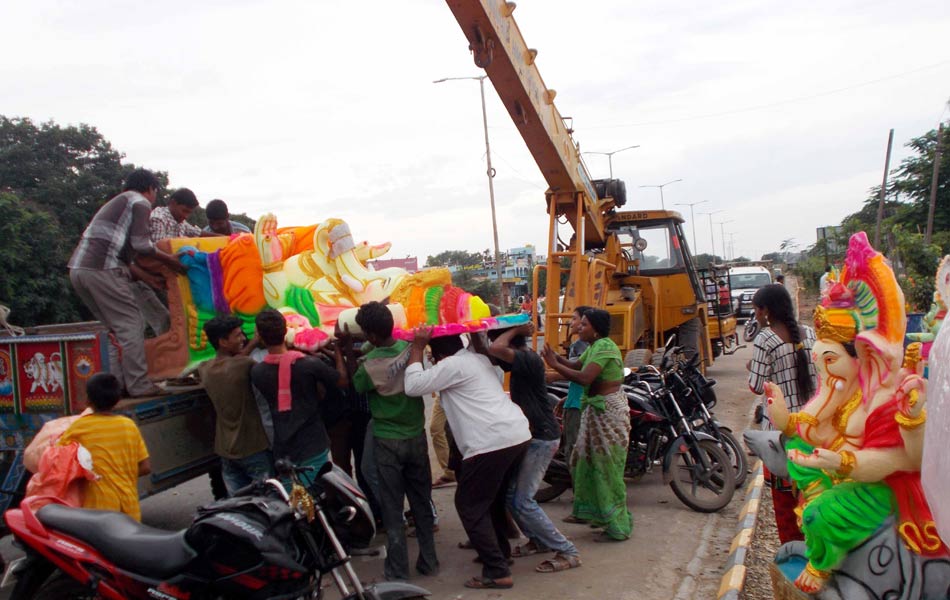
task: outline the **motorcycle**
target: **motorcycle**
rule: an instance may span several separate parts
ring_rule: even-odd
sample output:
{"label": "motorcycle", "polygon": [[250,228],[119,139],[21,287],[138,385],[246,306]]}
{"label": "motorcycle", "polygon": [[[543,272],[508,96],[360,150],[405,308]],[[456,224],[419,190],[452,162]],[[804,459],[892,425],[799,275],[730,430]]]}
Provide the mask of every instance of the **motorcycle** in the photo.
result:
{"label": "motorcycle", "polygon": [[166,531],[144,525],[122,513],[69,507],[52,497],[27,497],[18,509],[8,510],[4,517],[25,556],[11,563],[3,580],[15,579],[11,599],[61,599],[98,598],[111,599],[214,600],[226,598],[269,599],[318,599],[323,597],[322,578],[329,573],[344,600],[397,600],[428,597],[428,590],[402,582],[386,582],[364,587],[355,573],[345,543],[367,546],[375,534],[373,514],[359,487],[342,470],[329,463],[319,472],[317,483],[309,491],[301,485],[298,475],[311,468],[295,467],[287,461],[277,461],[278,474],[292,483],[289,495],[278,478],[253,483],[230,498],[199,508],[197,517],[186,530]]}
{"label": "motorcycle", "polygon": [[[668,344],[659,368],[650,364],[640,368],[651,377],[638,378],[631,372],[622,388],[627,397],[631,422],[631,431],[625,470],[625,477],[638,478],[660,465],[664,480],[683,503],[699,512],[716,512],[729,504],[735,491],[735,473],[730,458],[720,446],[719,441],[707,432],[695,428],[692,421],[683,410],[672,388],[672,381],[677,367],[670,357],[678,351]],[[539,501],[550,501],[571,486],[570,472],[565,460],[554,459],[543,478],[550,486],[540,489],[536,497]],[[551,385],[548,390],[555,395],[564,388],[559,385]]]}

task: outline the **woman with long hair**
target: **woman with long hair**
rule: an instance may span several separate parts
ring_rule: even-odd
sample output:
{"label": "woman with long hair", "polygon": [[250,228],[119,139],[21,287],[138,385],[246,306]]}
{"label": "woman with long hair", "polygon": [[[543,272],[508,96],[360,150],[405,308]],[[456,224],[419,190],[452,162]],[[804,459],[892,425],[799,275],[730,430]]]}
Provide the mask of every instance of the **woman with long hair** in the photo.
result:
{"label": "woman with long hair", "polygon": [[604,530],[594,541],[622,541],[628,539],[632,531],[632,521],[626,502],[626,486],[623,478],[630,435],[630,423],[626,395],[622,392],[623,368],[621,351],[609,337],[610,315],[605,310],[591,309],[581,317],[577,332],[579,338],[591,344],[577,360],[573,362],[557,354],[550,346],[546,345],[543,351],[544,361],[564,378],[583,386],[581,423],[571,461],[574,490],[573,514],[565,521],[579,523],[589,523]]}
{"label": "woman with long hair", "polygon": [[[786,288],[780,284],[771,284],[758,289],[752,300],[756,319],[762,329],[755,339],[753,357],[749,364],[749,387],[756,394],[765,394],[767,382],[776,385],[781,391],[789,412],[798,412],[815,392],[817,375],[811,356],[815,338],[814,329],[799,324],[794,312],[791,298]],[[804,539],[795,516],[796,500],[787,481],[772,477],[770,481],[777,528],[781,542]]]}

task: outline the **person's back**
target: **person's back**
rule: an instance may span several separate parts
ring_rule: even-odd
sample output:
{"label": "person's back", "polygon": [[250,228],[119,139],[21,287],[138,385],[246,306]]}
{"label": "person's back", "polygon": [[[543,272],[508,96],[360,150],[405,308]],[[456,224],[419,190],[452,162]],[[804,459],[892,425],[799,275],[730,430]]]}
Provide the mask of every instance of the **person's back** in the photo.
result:
{"label": "person's back", "polygon": [[514,359],[511,365],[510,392],[512,401],[521,408],[528,420],[533,439],[550,440],[560,439],[560,430],[553,412],[553,408],[547,396],[544,363],[539,355],[525,347],[517,347],[514,351]]}
{"label": "person's back", "polygon": [[83,508],[121,511],[141,521],[137,484],[139,476],[150,472],[148,451],[137,427],[130,418],[110,412],[119,399],[120,387],[117,379],[111,374],[100,373],[92,376],[87,384],[87,391],[94,413],[79,418],[59,439],[60,446],[76,441],[90,452],[97,479],[85,484]]}

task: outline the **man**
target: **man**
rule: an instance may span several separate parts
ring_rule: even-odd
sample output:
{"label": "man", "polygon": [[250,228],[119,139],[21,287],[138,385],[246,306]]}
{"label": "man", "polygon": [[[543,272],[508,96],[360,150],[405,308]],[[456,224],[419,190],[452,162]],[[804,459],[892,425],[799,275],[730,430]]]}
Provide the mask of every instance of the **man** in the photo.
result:
{"label": "man", "polygon": [[194,193],[189,188],[180,188],[170,195],[167,206],[154,208],[150,216],[149,222],[151,239],[154,244],[163,239],[185,237],[202,237],[202,230],[185,221],[198,206],[198,201]]}
{"label": "man", "polygon": [[423,575],[434,575],[439,568],[434,539],[434,521],[431,506],[431,475],[425,426],[424,401],[419,397],[411,397],[404,392],[404,372],[409,353],[409,343],[392,338],[394,322],[392,314],[386,306],[378,302],[370,302],[361,306],[355,319],[372,348],[365,356],[353,378],[355,390],[368,395],[372,417],[374,452],[380,483],[379,488],[383,522],[387,533],[387,554],[384,567],[385,579],[406,580],[409,576],[408,551],[403,516],[403,507],[407,497],[415,522],[415,530],[419,545],[419,555],[416,562],[416,570]]}
{"label": "man", "polygon": [[241,320],[233,316],[217,316],[205,323],[204,328],[208,341],[216,351],[216,356],[200,365],[198,369],[205,389],[215,409],[216,421],[214,444],[215,453],[221,458],[223,479],[229,495],[257,480],[271,477],[273,472],[272,459],[268,441],[251,387],[250,378],[251,369],[257,363],[247,355],[256,345],[256,339],[249,343],[242,329]]}
{"label": "man", "polygon": [[295,465],[314,467],[311,471],[300,475],[302,482],[309,487],[316,481],[320,470],[329,461],[329,440],[324,421],[324,416],[333,403],[341,402],[339,388],[348,385],[348,379],[341,352],[336,351],[336,370],[318,358],[288,349],[285,344],[286,322],[283,315],[274,309],[266,309],[256,316],[257,335],[269,351],[263,361],[251,368],[251,383],[262,417],[262,421],[270,439],[272,452],[275,459],[289,458]]}
{"label": "man", "polygon": [[130,275],[130,266],[134,253],[153,257],[170,268],[183,273],[184,268],[174,256],[156,249],[149,236],[149,212],[157,197],[160,183],[154,174],[144,169],[138,169],[130,174],[121,193],[101,207],[85,230],[68,263],[70,280],[78,296],[98,320],[104,324],[115,337],[121,350],[121,365],[118,350],[112,343],[109,348],[110,368],[132,397],[162,394],[162,390],[153,384],[147,377],[143,332],[145,325],[142,313],[136,300]]}
{"label": "man", "polygon": [[[431,339],[431,329],[421,328],[416,331],[405,375],[405,394],[415,396],[438,392],[455,441],[462,455],[462,465],[456,472],[458,483],[455,496],[456,509],[471,543],[483,565],[481,577],[474,577],[464,583],[466,587],[478,589],[513,587],[509,565],[511,550],[507,537],[505,497],[510,480],[517,471],[531,438],[528,421],[520,409],[508,399],[489,359],[485,356],[466,349],[459,334]],[[435,364],[431,369],[423,370],[422,359],[427,343],[430,347]]]}
{"label": "man", "polygon": [[512,401],[521,408],[529,423],[532,438],[518,471],[507,491],[508,507],[521,530],[529,540],[527,544],[514,548],[513,556],[522,557],[554,550],[555,554],[536,567],[537,572],[548,573],[579,567],[581,563],[578,550],[554,525],[534,498],[547,468],[558,449],[561,432],[547,396],[544,363],[539,355],[527,347],[526,337],[533,333],[535,327],[529,324],[506,329],[494,340],[488,350],[491,356],[501,361],[510,368],[510,392]]}
{"label": "man", "polygon": [[242,223],[236,221],[230,220],[229,210],[225,202],[219,199],[215,199],[208,202],[205,211],[208,224],[204,229],[205,232],[213,232],[216,234],[229,236],[233,234],[244,233],[251,233],[250,229]]}

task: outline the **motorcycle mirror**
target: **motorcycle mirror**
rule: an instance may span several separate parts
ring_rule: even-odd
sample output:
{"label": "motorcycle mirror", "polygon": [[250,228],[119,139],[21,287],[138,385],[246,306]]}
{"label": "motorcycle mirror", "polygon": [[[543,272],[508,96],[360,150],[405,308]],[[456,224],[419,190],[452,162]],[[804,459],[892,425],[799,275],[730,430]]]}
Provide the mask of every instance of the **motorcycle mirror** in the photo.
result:
{"label": "motorcycle mirror", "polygon": [[631,368],[625,367],[624,366],[623,373],[624,378],[628,377],[632,372]]}

